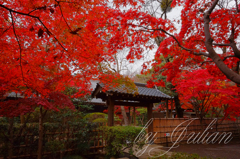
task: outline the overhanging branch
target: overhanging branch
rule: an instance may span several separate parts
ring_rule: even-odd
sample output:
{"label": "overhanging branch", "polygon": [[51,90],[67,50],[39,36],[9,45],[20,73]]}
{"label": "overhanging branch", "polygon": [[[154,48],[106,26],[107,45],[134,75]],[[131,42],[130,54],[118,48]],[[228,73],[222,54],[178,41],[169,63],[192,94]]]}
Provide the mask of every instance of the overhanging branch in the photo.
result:
{"label": "overhanging branch", "polygon": [[13,29],[14,34],[16,38],[17,42],[19,46],[20,54],[19,56],[20,66],[22,76],[23,82],[25,82],[23,73],[22,64],[22,51],[20,42],[18,37],[17,36],[15,28],[13,16],[11,11],[9,11],[11,16]]}

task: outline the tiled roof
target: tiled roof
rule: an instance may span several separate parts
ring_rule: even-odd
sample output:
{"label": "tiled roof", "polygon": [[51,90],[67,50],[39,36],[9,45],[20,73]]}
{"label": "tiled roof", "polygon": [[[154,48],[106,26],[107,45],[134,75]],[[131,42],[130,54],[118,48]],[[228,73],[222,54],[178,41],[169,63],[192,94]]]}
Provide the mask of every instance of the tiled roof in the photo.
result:
{"label": "tiled roof", "polygon": [[[137,88],[138,93],[137,93],[138,95],[147,96],[156,97],[167,98],[171,99],[172,97],[168,95],[167,95],[160,91],[155,88],[149,88],[145,85],[147,84],[139,83],[135,83],[135,84]],[[132,91],[127,88],[125,88],[127,87],[123,84],[119,86],[114,88],[110,88],[106,91],[109,92],[121,93],[130,94],[135,94],[136,92],[136,90],[132,90]],[[98,83],[103,89],[104,85],[105,84],[100,83]]]}

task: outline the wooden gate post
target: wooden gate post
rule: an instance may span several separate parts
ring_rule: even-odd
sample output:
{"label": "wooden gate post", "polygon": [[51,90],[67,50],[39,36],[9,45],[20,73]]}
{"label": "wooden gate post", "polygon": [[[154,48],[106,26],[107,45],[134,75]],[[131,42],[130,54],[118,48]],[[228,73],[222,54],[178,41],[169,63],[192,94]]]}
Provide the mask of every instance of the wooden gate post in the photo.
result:
{"label": "wooden gate post", "polygon": [[168,99],[166,99],[166,118],[169,118],[169,114],[168,103]]}
{"label": "wooden gate post", "polygon": [[133,109],[133,114],[134,126],[136,126],[136,112],[134,111],[136,111],[134,106]]}
{"label": "wooden gate post", "polygon": [[109,95],[107,100],[108,112],[108,126],[114,126],[114,101],[113,100]]}
{"label": "wooden gate post", "polygon": [[[147,111],[148,121],[152,118],[153,118],[152,112],[153,104],[154,103],[150,103],[147,108]],[[152,132],[153,134],[153,123],[151,123],[148,127],[148,133]]]}

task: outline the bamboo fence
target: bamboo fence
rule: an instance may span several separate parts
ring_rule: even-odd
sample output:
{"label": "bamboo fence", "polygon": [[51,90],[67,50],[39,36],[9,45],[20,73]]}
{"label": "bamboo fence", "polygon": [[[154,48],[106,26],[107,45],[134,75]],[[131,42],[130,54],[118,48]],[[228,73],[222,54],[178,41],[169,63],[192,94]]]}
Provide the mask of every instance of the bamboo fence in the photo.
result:
{"label": "bamboo fence", "polygon": [[[80,132],[72,130],[69,126],[67,129],[56,132],[45,132],[43,136],[44,137],[43,141],[44,141],[42,150],[43,148],[42,156],[45,156],[45,158],[52,158],[53,156],[57,156],[61,158],[67,153],[81,152],[82,150],[78,148],[78,143],[76,142],[76,138],[78,138],[79,133]],[[14,136],[15,140],[12,142],[14,143],[12,148],[13,154],[13,159],[16,158],[21,158],[28,159],[37,158],[38,140],[38,134],[37,134],[30,131],[29,132],[25,132],[22,134],[18,136]],[[100,130],[96,127],[88,133],[91,135],[91,139],[89,141],[85,141],[86,145],[90,145],[89,149],[87,153],[90,154],[97,154],[100,152],[102,152],[106,144],[106,143],[103,137],[104,133],[104,132]],[[8,146],[9,144],[0,143],[0,159],[7,158],[8,158],[8,154],[1,151],[9,151],[9,147]],[[54,151],[49,149],[46,149],[46,143],[52,141],[59,143],[54,146],[58,146],[58,150]],[[61,144],[65,145],[61,147]]]}
{"label": "bamboo fence", "polygon": [[[217,133],[218,131],[218,136],[217,136],[220,140],[224,136],[224,134],[232,133],[231,137],[239,137],[240,129],[239,131],[240,125],[240,120],[238,119],[235,121],[231,121],[218,119],[214,125],[213,122],[214,119],[203,119],[201,124],[199,119],[191,118],[192,119],[176,118],[154,118],[153,123],[153,130],[154,134],[156,134],[154,137],[154,143],[159,144],[161,144],[166,146],[170,146],[177,141],[177,144],[181,143],[182,144],[187,143],[187,141],[193,141],[193,139],[196,138],[194,141],[205,142],[206,144],[206,140],[210,137],[208,141],[209,141],[213,140]],[[222,142],[228,137],[226,135],[225,138]],[[205,137],[204,141],[202,139]],[[216,143],[220,141],[219,139]],[[222,135],[222,137],[219,136]]]}

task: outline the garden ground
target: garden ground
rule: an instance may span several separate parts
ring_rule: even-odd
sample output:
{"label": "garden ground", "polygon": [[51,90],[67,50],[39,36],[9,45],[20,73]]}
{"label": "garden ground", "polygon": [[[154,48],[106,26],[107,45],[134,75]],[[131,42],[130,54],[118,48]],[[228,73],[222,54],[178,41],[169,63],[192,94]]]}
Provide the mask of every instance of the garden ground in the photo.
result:
{"label": "garden ground", "polygon": [[[235,139],[235,140],[227,144],[184,144],[179,146],[179,147],[172,150],[170,151],[173,152],[181,152],[188,153],[190,154],[195,153],[203,157],[219,158],[234,159],[239,159],[240,153],[240,140]],[[162,149],[164,149],[163,147]]]}
{"label": "garden ground", "polygon": [[[240,153],[240,140],[234,140],[227,144],[183,144],[181,145],[177,148],[172,149],[171,151],[166,154],[170,156],[173,152],[181,152],[191,154],[195,153],[202,157],[220,158],[233,159],[239,159]],[[151,151],[151,155],[156,155],[164,153],[164,152],[169,149],[163,147],[163,146],[157,145],[155,144],[151,145],[147,148],[147,150],[138,158],[141,159],[145,159],[150,158],[148,153],[150,149],[154,148],[155,149]],[[127,158],[117,158],[120,159],[129,159]]]}
{"label": "garden ground", "polygon": [[[163,146],[155,144],[151,144],[153,145],[148,145],[147,149],[144,151],[145,146],[142,150],[143,154],[138,157],[140,159],[145,159],[150,158],[150,156],[151,155],[152,156],[159,155],[161,152],[161,154],[165,152],[167,152],[161,148],[163,148]],[[168,152],[167,155],[171,155],[172,153],[173,152]],[[129,159],[125,157],[121,158],[117,158],[120,159]],[[133,154],[136,156],[136,153]],[[149,151],[150,153],[151,151],[150,155],[149,154]]]}

